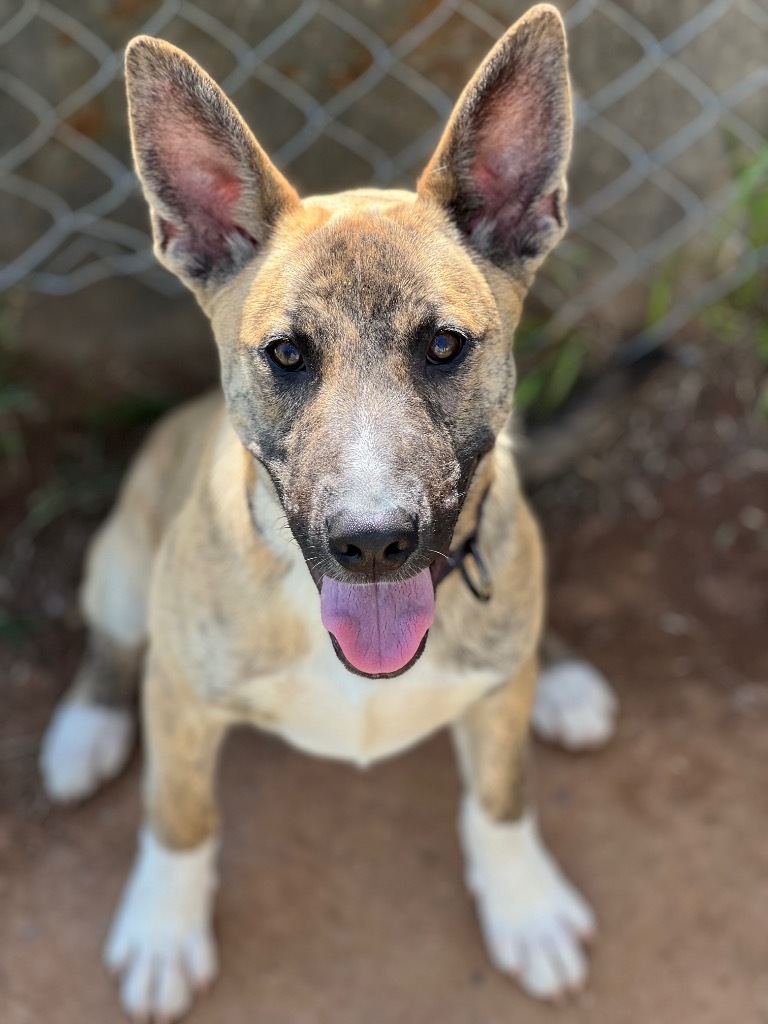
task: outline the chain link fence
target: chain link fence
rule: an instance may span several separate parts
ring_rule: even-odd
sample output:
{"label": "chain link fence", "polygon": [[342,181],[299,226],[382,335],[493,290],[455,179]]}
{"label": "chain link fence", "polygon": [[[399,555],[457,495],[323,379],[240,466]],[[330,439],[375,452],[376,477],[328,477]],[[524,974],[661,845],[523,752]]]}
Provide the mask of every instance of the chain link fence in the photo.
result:
{"label": "chain link fence", "polygon": [[[21,287],[36,294],[70,295],[107,278],[124,277],[173,301],[179,286],[153,262],[146,217],[130,167],[121,77],[123,46],[138,31],[160,36],[186,48],[221,82],[278,164],[304,191],[412,183],[429,155],[459,91],[483,54],[528,3],[485,0],[251,0],[0,0],[0,291]],[[768,167],[768,5],[762,0],[577,0],[560,4],[568,24],[576,98],[577,140],[571,177],[570,236],[547,264],[536,289],[531,318],[555,340],[575,331],[606,335],[612,343],[635,335],[663,342],[698,312],[758,273],[768,262],[768,218],[764,201]]]}

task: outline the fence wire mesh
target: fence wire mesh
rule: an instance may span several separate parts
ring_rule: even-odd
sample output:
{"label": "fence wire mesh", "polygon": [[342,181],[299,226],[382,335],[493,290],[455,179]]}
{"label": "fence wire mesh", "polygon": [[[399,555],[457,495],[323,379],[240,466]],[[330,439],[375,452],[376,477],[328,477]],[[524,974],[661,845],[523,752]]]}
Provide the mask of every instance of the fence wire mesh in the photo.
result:
{"label": "fence wire mesh", "polygon": [[[185,47],[218,78],[282,168],[302,185],[324,190],[370,183],[382,186],[412,182],[434,145],[457,94],[479,58],[527,4],[476,0],[362,0],[274,0],[270,4],[179,0],[0,0],[0,224],[0,291],[18,286],[40,293],[67,295],[110,276],[133,276],[145,287],[173,296],[177,284],[155,264],[129,158],[121,85],[123,45],[137,31],[162,36]],[[762,0],[579,0],[561,4],[569,31],[576,91],[577,142],[572,177],[569,236],[537,284],[536,302],[551,337],[582,329],[595,315],[623,336],[640,329],[659,341],[669,337],[701,309],[749,279],[768,263],[768,233],[764,205],[753,215],[768,169],[768,5]]]}

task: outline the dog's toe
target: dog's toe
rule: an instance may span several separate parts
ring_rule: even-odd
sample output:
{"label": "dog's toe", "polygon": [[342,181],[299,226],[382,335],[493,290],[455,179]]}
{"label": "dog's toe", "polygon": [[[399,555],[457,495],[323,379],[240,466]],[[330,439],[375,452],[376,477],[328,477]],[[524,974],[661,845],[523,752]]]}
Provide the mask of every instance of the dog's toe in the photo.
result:
{"label": "dog's toe", "polygon": [[120,979],[121,1001],[126,1012],[136,1020],[167,1024],[182,1017],[191,1006],[196,994],[207,989],[217,974],[216,949],[210,924],[215,883],[215,840],[209,840],[191,851],[171,851],[160,846],[150,833],[144,832],[139,857],[112,928],[104,954],[106,964]]}
{"label": "dog's toe", "polygon": [[595,917],[584,899],[564,876],[543,845],[532,818],[525,818],[519,823],[495,823],[486,818],[474,801],[466,801],[460,821],[460,830],[467,859],[469,884],[475,895],[481,924],[490,958],[499,969],[516,977],[524,991],[537,998],[557,1000],[582,988],[587,978],[588,964],[581,944],[594,936]]}
{"label": "dog's toe", "polygon": [[215,953],[211,936],[200,931],[181,937],[165,936],[162,943],[149,941],[144,936],[124,937],[123,948],[117,947],[107,953],[108,964],[120,977],[120,994],[124,1010],[135,1020],[168,1024],[181,1018],[190,1008],[196,994],[205,990],[212,982],[216,972]]}
{"label": "dog's toe", "polygon": [[615,731],[618,702],[608,683],[598,670],[585,662],[570,660],[551,665],[540,674],[532,717],[533,730],[540,739],[561,745],[571,751],[597,749],[609,741]]}
{"label": "dog's toe", "polygon": [[525,991],[534,997],[556,999],[564,993],[574,993],[579,991],[585,983],[588,971],[587,962],[578,940],[562,922],[554,921],[542,935],[527,939],[523,968],[520,974],[521,983]]}
{"label": "dog's toe", "polygon": [[123,975],[121,990],[121,997],[124,1009],[135,1020],[156,1022],[160,1024],[168,1024],[179,1019],[190,1009],[193,999],[193,991],[178,955],[153,956],[143,952],[136,955]]}
{"label": "dog's toe", "polygon": [[43,739],[40,757],[40,768],[45,790],[50,798],[58,802],[77,802],[91,795],[105,782],[114,777],[122,770],[130,755],[135,733],[134,715],[130,710],[98,706],[83,702],[65,701],[57,709]]}
{"label": "dog's toe", "polygon": [[216,948],[209,933],[198,931],[189,937],[184,949],[184,962],[185,972],[191,981],[196,992],[203,993],[209,988],[216,976],[218,969],[216,953]]}
{"label": "dog's toe", "polygon": [[588,966],[582,947],[580,933],[566,918],[570,893],[566,890],[553,899],[525,912],[501,908],[481,910],[481,917],[485,918],[484,931],[490,957],[498,969],[515,976],[525,992],[536,998],[554,1000],[581,990],[587,978]]}

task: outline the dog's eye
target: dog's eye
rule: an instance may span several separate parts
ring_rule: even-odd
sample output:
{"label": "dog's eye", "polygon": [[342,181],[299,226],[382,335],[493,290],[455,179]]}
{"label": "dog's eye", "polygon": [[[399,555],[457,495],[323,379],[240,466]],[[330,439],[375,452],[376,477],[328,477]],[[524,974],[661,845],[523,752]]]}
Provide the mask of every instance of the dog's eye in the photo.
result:
{"label": "dog's eye", "polygon": [[304,369],[304,359],[298,347],[293,342],[288,339],[279,339],[271,344],[266,350],[270,360],[283,370],[296,371]]}
{"label": "dog's eye", "polygon": [[457,358],[464,346],[464,337],[452,331],[441,331],[433,337],[427,351],[427,360],[433,364],[446,364]]}

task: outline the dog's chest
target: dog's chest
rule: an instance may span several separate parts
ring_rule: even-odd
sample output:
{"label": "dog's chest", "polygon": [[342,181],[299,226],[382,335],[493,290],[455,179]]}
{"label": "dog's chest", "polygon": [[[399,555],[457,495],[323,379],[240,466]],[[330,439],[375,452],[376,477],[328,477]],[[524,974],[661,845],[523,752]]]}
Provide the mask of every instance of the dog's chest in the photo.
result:
{"label": "dog's chest", "polygon": [[489,673],[454,675],[420,663],[398,679],[376,681],[359,678],[345,670],[330,649],[330,656],[337,664],[327,664],[325,659],[319,658],[289,672],[249,680],[245,688],[253,719],[260,727],[277,734],[296,747],[315,755],[351,761],[363,765],[400,752],[457,718],[473,702],[498,681]]}
{"label": "dog's chest", "polygon": [[305,638],[309,641],[308,655],[278,672],[247,679],[237,689],[239,706],[259,727],[277,734],[296,747],[315,755],[346,760],[363,765],[400,752],[459,717],[469,705],[501,681],[498,671],[457,669],[443,666],[430,651],[430,638],[424,654],[410,670],[397,678],[376,680],[360,677],[347,670],[335,655],[329,636],[321,624],[315,595],[306,593],[308,613],[304,617]]}

